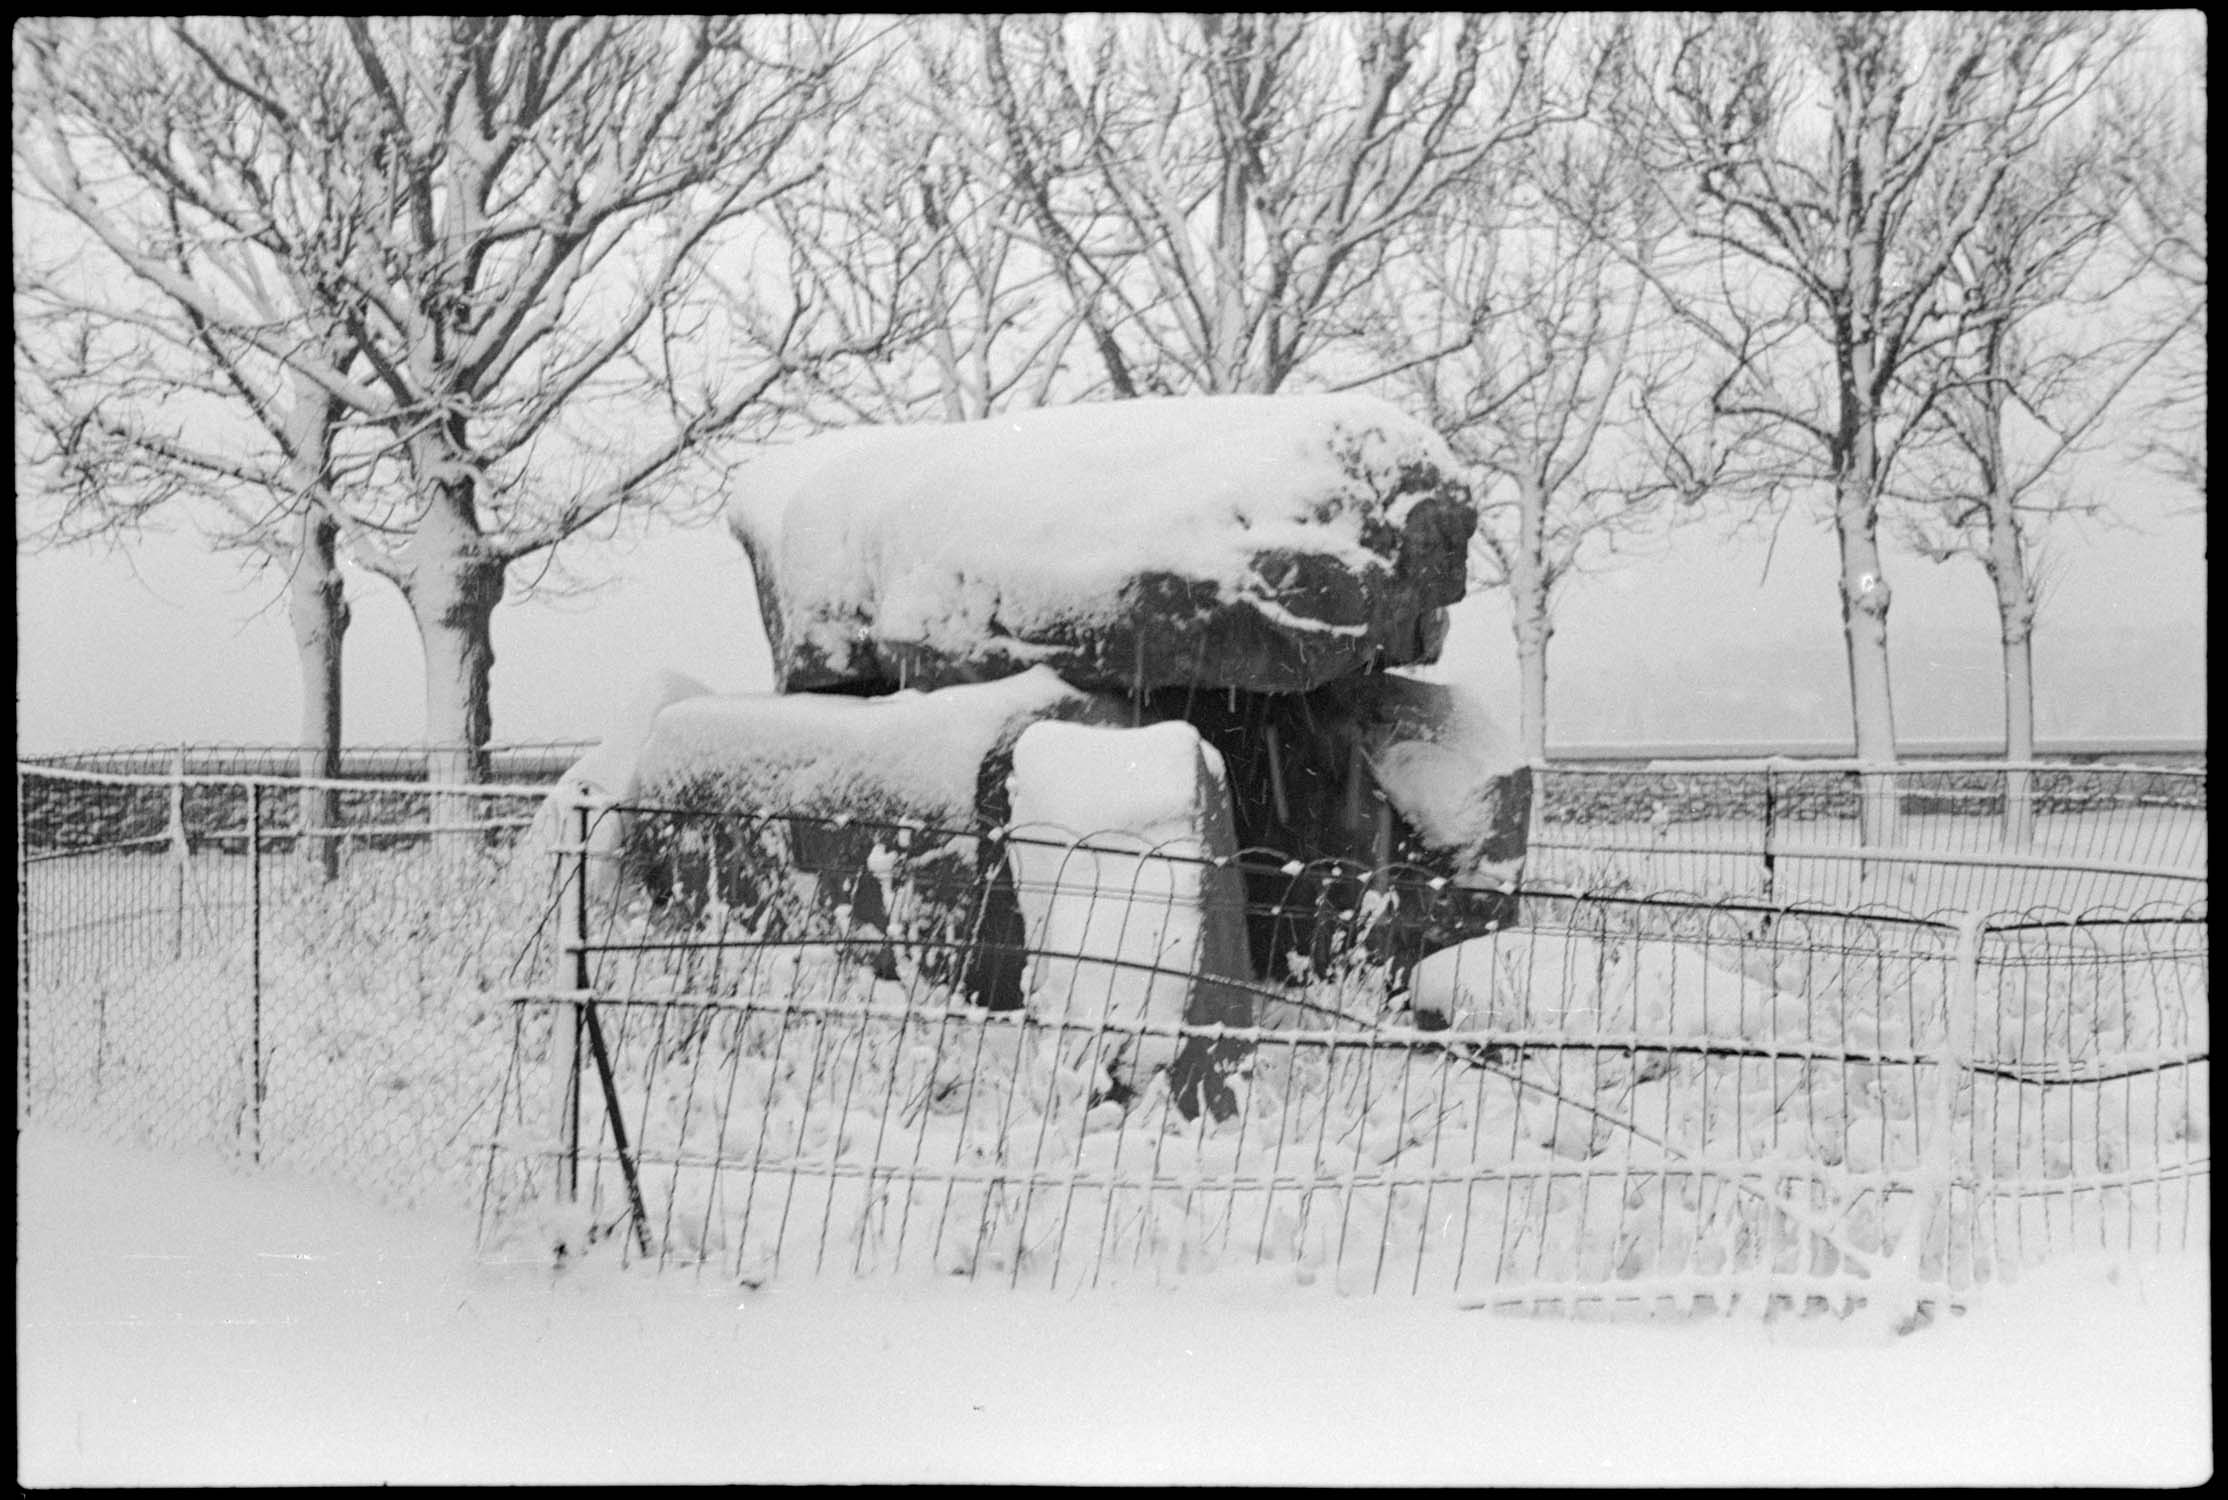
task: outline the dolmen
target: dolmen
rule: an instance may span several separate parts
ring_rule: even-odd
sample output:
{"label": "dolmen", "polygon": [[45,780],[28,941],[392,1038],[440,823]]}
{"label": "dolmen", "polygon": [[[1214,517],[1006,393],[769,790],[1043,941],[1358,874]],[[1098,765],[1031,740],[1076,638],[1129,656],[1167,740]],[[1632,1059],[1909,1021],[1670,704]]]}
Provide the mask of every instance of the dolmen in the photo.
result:
{"label": "dolmen", "polygon": [[[1508,921],[1524,854],[1530,771],[1474,693],[1409,672],[1436,660],[1449,606],[1462,598],[1475,511],[1458,463],[1435,433],[1375,397],[1310,395],[1146,399],[1025,412],[983,421],[843,430],[764,452],[732,475],[726,521],[752,561],[776,690],[718,695],[672,675],[652,679],[556,794],[618,804],[590,837],[591,883],[684,912],[757,900],[771,878],[804,883],[812,910],[842,915],[867,962],[890,966],[903,948],[972,1004],[1027,1012],[1096,1045],[1117,1100],[1165,1072],[1186,1115],[1234,1108],[1224,1080],[1243,1049],[1175,1046],[1174,1026],[1254,1023],[1259,996],[1335,961],[1358,894],[1396,866],[1414,867],[1450,898],[1373,931],[1373,957],[1403,972],[1425,954]],[[635,808],[731,816],[729,844]]]}

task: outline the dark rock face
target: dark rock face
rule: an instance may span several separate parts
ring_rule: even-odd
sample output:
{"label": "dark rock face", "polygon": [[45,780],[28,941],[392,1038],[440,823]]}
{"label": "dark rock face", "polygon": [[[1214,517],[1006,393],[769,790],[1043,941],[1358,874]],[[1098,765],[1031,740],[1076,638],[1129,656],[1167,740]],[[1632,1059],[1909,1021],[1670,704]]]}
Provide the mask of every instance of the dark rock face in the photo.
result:
{"label": "dark rock face", "polygon": [[1372,955],[1402,972],[1424,953],[1508,923],[1515,915],[1514,883],[1525,852],[1531,793],[1530,771],[1459,690],[1375,673],[1295,696],[1167,689],[1147,700],[1155,716],[1187,718],[1222,755],[1229,776],[1239,843],[1265,853],[1246,860],[1249,943],[1255,971],[1270,981],[1289,977],[1297,960],[1321,969],[1356,935],[1351,915],[1376,883],[1372,872],[1393,866],[1446,878],[1443,890],[1423,894],[1408,880],[1406,904],[1368,932]]}
{"label": "dark rock face", "polygon": [[1475,510],[1452,456],[1432,432],[1384,403],[1358,396],[1171,398],[1031,412],[995,421],[832,433],[770,454],[739,471],[729,521],[751,556],[779,689],[868,691],[977,682],[1044,665],[1078,688],[1136,696],[1173,685],[1293,694],[1374,669],[1435,659],[1448,606],[1461,599]]}
{"label": "dark rock face", "polygon": [[973,689],[863,701],[837,696],[708,695],[672,704],[650,720],[634,753],[631,799],[669,812],[629,811],[623,833],[626,889],[642,891],[655,908],[689,919],[716,903],[763,925],[762,937],[832,942],[891,978],[902,950],[920,963],[923,973],[993,1010],[1019,1008],[1026,943],[1010,877],[998,847],[977,835],[1004,824],[1014,744],[1030,724],[1050,719],[1095,723],[1128,722],[1120,704],[1078,693],[1042,674]]}

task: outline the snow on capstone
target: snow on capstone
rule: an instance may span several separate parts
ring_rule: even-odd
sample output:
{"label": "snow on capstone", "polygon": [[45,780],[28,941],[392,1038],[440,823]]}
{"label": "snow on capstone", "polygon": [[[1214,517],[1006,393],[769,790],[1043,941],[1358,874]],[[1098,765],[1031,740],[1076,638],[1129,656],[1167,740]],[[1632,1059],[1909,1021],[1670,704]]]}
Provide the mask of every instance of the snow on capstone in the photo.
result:
{"label": "snow on capstone", "polygon": [[[1215,980],[1248,980],[1243,883],[1235,867],[1210,863],[1236,854],[1236,842],[1221,759],[1190,725],[1173,721],[1130,730],[1046,721],[1026,729],[1015,744],[1011,791],[1014,823],[1008,854],[1031,952],[1027,1005],[1042,1020],[1247,1024],[1252,1014],[1247,990]],[[1116,1078],[1134,1088],[1177,1055],[1175,1039],[1150,1036],[1107,1064]]]}
{"label": "snow on capstone", "polygon": [[1461,599],[1474,510],[1457,461],[1434,432],[1378,398],[1350,395],[1168,397],[1038,410],[976,422],[857,429],[827,434],[759,455],[737,474],[726,518],[752,559],[778,684],[788,690],[846,684],[941,686],[1050,665],[1076,686],[1134,693],[1177,684],[1293,693],[1368,668],[1430,659],[1443,631],[1443,608]]}
{"label": "snow on capstone", "polygon": [[1103,719],[1120,712],[1117,705],[1091,697],[1041,668],[1008,679],[927,693],[911,690],[880,696],[743,694],[707,696],[678,701],[658,714],[636,758],[632,794],[656,801],[698,803],[726,809],[922,821],[959,830],[975,824],[987,761],[1010,747],[1027,726],[1044,719]]}

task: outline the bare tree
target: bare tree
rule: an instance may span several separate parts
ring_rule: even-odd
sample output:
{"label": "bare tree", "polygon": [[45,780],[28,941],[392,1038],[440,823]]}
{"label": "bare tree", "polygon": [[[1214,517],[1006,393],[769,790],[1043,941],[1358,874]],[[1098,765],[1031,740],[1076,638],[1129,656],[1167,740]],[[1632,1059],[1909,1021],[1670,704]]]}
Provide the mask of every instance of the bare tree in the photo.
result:
{"label": "bare tree", "polygon": [[1520,677],[1521,742],[1534,761],[1546,760],[1549,647],[1559,593],[1583,565],[1663,514],[1666,500],[1698,501],[1722,465],[1709,451],[1706,402],[1697,398],[1690,354],[1669,337],[1648,277],[1670,225],[1599,134],[1571,125],[1542,133],[1517,159],[1481,167],[1425,216],[1380,285],[1383,359],[1398,368],[1387,383],[1406,394],[1479,475],[1480,525],[1474,548],[1482,583],[1508,589]]}
{"label": "bare tree", "polygon": [[2040,566],[2041,528],[2054,514],[2096,508],[2064,483],[2066,461],[2090,447],[2135,380],[2179,333],[2179,327],[2123,329],[2130,274],[2112,255],[2112,228],[2126,209],[2125,176],[2115,169],[2105,132],[2082,124],[2064,141],[2046,144],[2016,164],[1952,260],[1944,285],[1944,313],[1956,323],[1955,335],[1934,341],[1902,373],[1919,417],[1920,438],[1893,488],[1905,499],[1899,529],[1913,548],[1939,562],[1965,556],[1977,560],[1992,584],[2002,653],[2007,838],[2017,847],[2032,841],[2030,778],[2021,767],[2035,759],[2033,636],[2047,574]]}
{"label": "bare tree", "polygon": [[[2200,508],[2208,492],[2209,334],[2208,267],[2208,68],[2204,15],[2192,13],[2174,18],[2188,31],[2156,39],[2154,45],[2167,53],[2116,94],[2106,117],[2120,147],[2115,156],[2127,192],[2124,233],[2151,273],[2148,283],[2155,296],[2152,321],[2171,333],[2157,389],[2146,404],[2146,432],[2140,450],[2159,470],[2194,490]],[[2179,45],[2185,35],[2195,47]]]}
{"label": "bare tree", "polygon": [[[2013,165],[2093,91],[2125,32],[2112,18],[2070,13],[1829,12],[1780,15],[1717,13],[1674,20],[1653,86],[1634,92],[1623,115],[1625,138],[1680,216],[1685,233],[1719,259],[1712,282],[1658,280],[1727,365],[1712,399],[1721,415],[1753,423],[1777,448],[1777,479],[1826,491],[1840,556],[1839,589],[1857,755],[1866,762],[1892,763],[1897,752],[1888,647],[1889,589],[1879,538],[1881,503],[1915,418],[1899,383],[1935,340],[1956,335],[1942,303],[1956,256],[1987,214]],[[1894,815],[1892,782],[1875,777],[1863,802],[1866,840],[1889,842]]]}
{"label": "bare tree", "polygon": [[[816,20],[465,17],[427,19],[295,18],[37,23],[16,32],[15,102],[17,186],[78,225],[125,276],[78,291],[88,314],[124,326],[179,321],[244,380],[224,421],[279,393],[314,389],[341,413],[323,509],[355,561],[400,588],[418,625],[426,667],[426,729],[439,779],[471,779],[490,735],[491,618],[510,571],[625,504],[671,493],[685,459],[753,415],[803,354],[811,309],[747,268],[753,214],[816,169],[811,136],[833,99],[842,49],[838,28]],[[132,399],[101,403],[104,426],[183,468],[223,472],[230,449],[198,410],[189,421],[160,376],[129,359],[79,368],[52,388],[96,392],[105,373]],[[719,285],[712,285],[721,258],[744,263]]]}
{"label": "bare tree", "polygon": [[[296,654],[301,710],[301,775],[328,784],[339,775],[343,730],[343,643],[351,616],[337,554],[334,445],[344,414],[330,393],[300,374],[263,382],[176,299],[151,291],[129,321],[101,316],[88,298],[68,291],[72,271],[19,246],[15,267],[15,397],[33,452],[19,451],[19,544],[40,547],[104,540],[121,545],[188,498],[206,540],[282,574]],[[175,426],[146,426],[131,415],[143,402],[178,407],[195,395],[218,407],[232,405],[250,420],[225,450],[186,440]],[[303,790],[299,846],[330,879],[338,872],[338,847],[325,831],[337,826],[338,791],[329,784]],[[345,341],[324,330],[330,357],[347,367]],[[199,249],[181,242],[172,247],[180,265],[190,268]]]}
{"label": "bare tree", "polygon": [[862,348],[883,332],[872,358],[830,362],[810,372],[802,412],[814,425],[984,417],[1009,408],[1042,405],[1057,392],[1070,400],[1095,394],[1091,378],[1071,371],[1068,360],[1082,318],[1061,294],[1053,268],[1029,243],[1023,211],[999,186],[993,143],[979,126],[988,103],[970,38],[950,18],[918,17],[880,39],[870,58],[874,88],[830,130],[829,156],[841,165],[771,205],[795,273],[840,332]]}
{"label": "bare tree", "polygon": [[997,189],[1017,205],[1100,365],[1108,394],[1274,392],[1333,345],[1364,348],[1356,313],[1393,240],[1473,164],[1555,116],[1536,61],[1560,23],[1555,18],[1384,14],[1208,13],[1175,15],[992,17],[975,23],[996,147]]}

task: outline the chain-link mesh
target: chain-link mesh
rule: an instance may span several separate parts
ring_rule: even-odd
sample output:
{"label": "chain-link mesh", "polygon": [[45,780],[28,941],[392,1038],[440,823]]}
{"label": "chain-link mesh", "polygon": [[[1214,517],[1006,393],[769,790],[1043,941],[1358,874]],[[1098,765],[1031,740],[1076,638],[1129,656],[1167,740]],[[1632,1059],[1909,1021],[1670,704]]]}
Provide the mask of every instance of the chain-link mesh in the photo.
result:
{"label": "chain-link mesh", "polygon": [[1753,764],[1654,768],[1555,766],[1538,769],[1528,867],[1532,878],[1580,888],[1641,894],[1668,890],[1836,906],[1887,905],[1908,911],[2130,908],[2158,900],[2185,903],[2203,896],[2209,863],[2205,773],[2187,768],[1906,764],[1888,773],[1855,765]]}
{"label": "chain-link mesh", "polygon": [[[856,821],[635,812],[575,831],[586,857],[550,986],[524,991],[487,1222],[491,1241],[588,1247],[743,1276],[921,1267],[1061,1285],[1257,1262],[1285,1263],[1359,1289],[1439,1290],[1482,1300],[1850,1302],[1895,1286],[1958,1291],[2066,1243],[2191,1243],[2206,1232],[2202,917],[2081,919],[2079,955],[2024,928],[1735,904],[1527,892],[1516,923],[1508,898],[1414,871],[1310,866],[1012,829],[987,836]],[[1231,901],[1280,963],[1218,970],[1211,959],[1216,903]],[[2045,976],[2017,1039],[1998,1021],[2027,962]],[[981,1003],[1010,970],[1015,1009]]]}
{"label": "chain-link mesh", "polygon": [[628,809],[559,816],[540,790],[19,767],[19,1107],[33,1115],[163,1143],[217,1143],[412,1199],[480,1200],[488,1242],[615,1252],[744,1276],[925,1267],[1064,1285],[1267,1261],[1360,1287],[1562,1302],[1874,1298],[1888,1284],[1960,1289],[2063,1247],[2196,1245],[2209,1235],[2208,933],[2199,909],[1930,919],[1764,902],[1479,889],[1439,876],[1014,828],[949,830],[854,820]]}
{"label": "chain-link mesh", "polygon": [[[546,898],[550,863],[519,850],[520,837],[544,794],[537,788],[441,789],[397,783],[309,784],[263,777],[172,778],[20,766],[18,1059],[21,1108],[37,1117],[158,1144],[221,1144],[254,1161],[304,1166],[404,1200],[471,1201],[473,1150],[484,1145],[511,1043],[503,990],[532,974],[517,967]],[[304,803],[323,791],[328,813],[305,835]]]}
{"label": "chain-link mesh", "polygon": [[[230,776],[296,776],[302,773],[306,753],[299,745],[184,744],[128,747],[18,757],[25,767],[141,775]],[[488,781],[498,783],[535,783],[552,780],[594,745],[592,741],[554,740],[493,745],[469,751],[487,767]],[[342,778],[375,781],[425,780],[429,757],[459,748],[419,744],[341,747],[335,774]]]}

